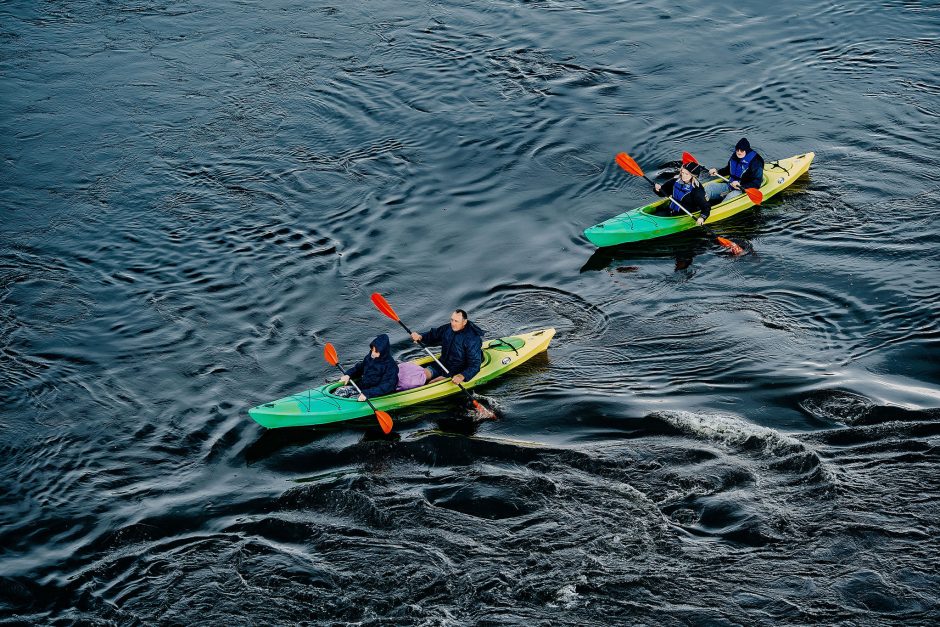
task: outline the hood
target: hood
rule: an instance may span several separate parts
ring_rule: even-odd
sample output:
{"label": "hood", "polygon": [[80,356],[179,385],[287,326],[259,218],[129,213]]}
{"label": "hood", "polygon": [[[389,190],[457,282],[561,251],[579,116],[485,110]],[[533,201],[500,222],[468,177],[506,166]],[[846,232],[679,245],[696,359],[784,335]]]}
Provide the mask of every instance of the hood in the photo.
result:
{"label": "hood", "polygon": [[462,331],[469,331],[472,333],[477,335],[482,338],[486,332],[473,322],[468,320],[467,326]]}
{"label": "hood", "polygon": [[380,334],[370,343],[370,347],[374,347],[380,354],[378,359],[382,360],[390,358],[390,342],[388,336],[385,334]]}

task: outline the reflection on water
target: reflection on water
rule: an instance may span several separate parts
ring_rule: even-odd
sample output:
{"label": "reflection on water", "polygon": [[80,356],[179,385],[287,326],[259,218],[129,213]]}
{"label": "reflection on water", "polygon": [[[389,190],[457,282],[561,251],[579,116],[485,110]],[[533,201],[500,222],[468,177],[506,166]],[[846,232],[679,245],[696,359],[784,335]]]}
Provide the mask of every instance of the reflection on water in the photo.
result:
{"label": "reflection on water", "polygon": [[[0,253],[0,487],[0,623],[558,623],[932,624],[940,613],[937,591],[938,325],[936,137],[937,7],[913,3],[791,4],[757,16],[749,7],[598,4],[573,1],[489,4],[348,2],[322,8],[276,1],[249,11],[208,0],[178,4],[23,4],[0,7],[0,78],[4,197]],[[374,290],[386,294],[412,329],[440,325],[460,306],[494,338],[550,325],[558,331],[548,351],[479,390],[501,419],[479,423],[455,397],[394,412],[396,431],[385,437],[373,418],[315,429],[262,431],[245,409],[335,377],[321,357],[325,341],[352,347],[388,332],[398,360],[416,356],[404,332],[368,302]],[[648,185],[618,169],[612,157],[625,150],[662,180],[685,149],[709,164],[721,163],[741,135],[769,160],[811,149],[817,154],[811,171],[778,196],[711,228],[752,247],[734,258],[700,231],[599,251],[583,240],[582,229],[651,199]]]}

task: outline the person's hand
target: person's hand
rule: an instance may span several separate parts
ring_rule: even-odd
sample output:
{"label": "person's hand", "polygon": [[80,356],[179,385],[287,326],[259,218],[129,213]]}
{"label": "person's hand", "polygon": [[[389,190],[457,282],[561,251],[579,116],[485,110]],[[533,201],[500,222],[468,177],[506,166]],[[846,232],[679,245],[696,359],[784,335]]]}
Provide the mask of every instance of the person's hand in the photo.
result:
{"label": "person's hand", "polygon": [[697,218],[696,222],[698,226],[702,226],[706,220],[701,216]]}
{"label": "person's hand", "polygon": [[655,185],[654,183],[654,188],[657,193],[661,191],[661,185],[657,183]]}
{"label": "person's hand", "polygon": [[738,190],[740,189],[740,183],[737,181],[732,181],[730,184],[730,185],[733,189]]}
{"label": "person's hand", "polygon": [[411,339],[415,342],[420,342],[422,339],[422,335],[419,334],[415,332],[411,332]]}
{"label": "person's hand", "polygon": [[343,385],[347,385],[350,379],[351,378],[347,375],[343,375],[339,380],[342,384]]}
{"label": "person's hand", "polygon": [[459,385],[460,384],[464,382],[464,377],[462,374],[458,374],[453,377],[452,378],[452,382]]}
{"label": "person's hand", "polygon": [[357,399],[359,402],[363,402],[366,401],[366,397],[364,394],[360,393]]}
{"label": "person's hand", "polygon": [[715,168],[710,168],[709,170],[709,174],[712,176],[717,176],[717,169]]}

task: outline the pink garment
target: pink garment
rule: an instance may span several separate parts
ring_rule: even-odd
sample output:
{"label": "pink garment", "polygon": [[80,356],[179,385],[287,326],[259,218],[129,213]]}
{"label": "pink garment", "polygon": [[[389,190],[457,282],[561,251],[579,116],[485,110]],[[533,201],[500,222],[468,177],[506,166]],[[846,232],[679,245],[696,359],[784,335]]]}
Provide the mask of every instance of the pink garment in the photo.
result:
{"label": "pink garment", "polygon": [[426,377],[424,372],[424,368],[411,362],[398,363],[399,368],[398,375],[398,381],[396,391],[401,391],[410,389],[424,385],[426,381]]}

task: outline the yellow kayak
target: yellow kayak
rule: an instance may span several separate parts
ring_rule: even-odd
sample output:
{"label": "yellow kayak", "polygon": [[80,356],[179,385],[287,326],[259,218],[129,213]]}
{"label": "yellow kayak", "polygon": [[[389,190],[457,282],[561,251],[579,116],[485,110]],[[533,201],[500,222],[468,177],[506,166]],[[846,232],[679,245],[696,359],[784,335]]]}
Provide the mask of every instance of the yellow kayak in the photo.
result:
{"label": "yellow kayak", "polygon": [[[669,201],[664,198],[642,207],[621,214],[589,228],[583,232],[587,239],[597,246],[602,247],[657,238],[688,230],[697,227],[694,219],[686,215],[668,216],[655,215],[656,208]],[[765,200],[785,189],[808,170],[816,153],[809,152],[797,156],[766,163],[764,169],[764,178],[760,190]],[[710,225],[730,217],[754,205],[751,200],[745,193],[714,206],[706,224]]]}

